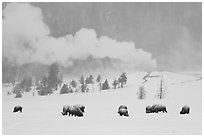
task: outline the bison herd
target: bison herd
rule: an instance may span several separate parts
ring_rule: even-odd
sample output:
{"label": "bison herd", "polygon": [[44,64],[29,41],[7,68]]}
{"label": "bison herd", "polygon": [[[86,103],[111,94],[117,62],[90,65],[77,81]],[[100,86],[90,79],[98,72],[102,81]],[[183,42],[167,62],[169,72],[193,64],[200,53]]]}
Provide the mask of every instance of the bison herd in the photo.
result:
{"label": "bison herd", "polygon": [[[61,113],[64,117],[66,115],[73,116],[81,117],[85,115],[83,114],[85,111],[85,106],[81,105],[77,104],[79,105],[75,105],[73,106],[67,105],[63,106],[63,109]],[[167,113],[167,110],[165,106],[158,104],[154,104],[156,105],[148,106],[146,108],[146,113],[156,113],[160,112]],[[118,112],[119,116],[127,116],[127,117],[129,116],[128,111],[128,110],[127,106],[123,105],[120,105],[118,109]],[[180,112],[180,114],[189,114],[190,112],[190,107],[188,106],[183,106]],[[19,106],[15,106],[13,112],[22,112],[23,107],[22,107],[18,105]]]}

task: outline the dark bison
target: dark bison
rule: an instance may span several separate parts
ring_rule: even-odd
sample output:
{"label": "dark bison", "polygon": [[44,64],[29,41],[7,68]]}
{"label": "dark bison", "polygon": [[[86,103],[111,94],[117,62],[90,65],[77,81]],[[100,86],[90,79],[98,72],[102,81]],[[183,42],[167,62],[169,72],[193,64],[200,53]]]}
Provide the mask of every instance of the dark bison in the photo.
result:
{"label": "dark bison", "polygon": [[20,106],[15,106],[13,112],[18,112],[19,110],[21,113],[23,108]]}
{"label": "dark bison", "polygon": [[146,109],[146,113],[152,113],[152,107],[151,106],[147,106]]}
{"label": "dark bison", "polygon": [[189,114],[190,112],[190,107],[188,106],[183,106],[181,112],[180,110],[180,114]]}
{"label": "dark bison", "polygon": [[127,106],[123,105],[121,105],[120,104],[119,109],[123,109],[121,108],[126,109],[127,109]]}
{"label": "dark bison", "polygon": [[121,116],[129,116],[127,108],[127,106],[121,105],[118,110],[118,114]]}
{"label": "dark bison", "polygon": [[152,108],[154,112],[155,110],[155,113],[161,112],[165,113],[163,112],[167,113],[166,107],[161,105],[155,104],[157,105],[153,105]]}
{"label": "dark bison", "polygon": [[167,113],[166,107],[162,105],[157,104],[152,106],[147,106],[146,109],[146,113],[155,113],[161,112],[165,113],[163,112]]}
{"label": "dark bison", "polygon": [[64,105],[66,106],[63,106],[63,112],[60,113],[63,115],[67,115],[72,107],[73,106],[68,105]]}
{"label": "dark bison", "polygon": [[83,116],[83,113],[79,107],[71,107],[69,110],[69,115],[81,117]]}
{"label": "dark bison", "polygon": [[65,106],[63,106],[63,112],[60,113],[63,115],[70,115],[68,116],[72,115],[70,116],[76,116],[80,117],[83,116],[83,113],[80,108],[75,106],[76,107],[67,105]]}
{"label": "dark bison", "polygon": [[85,112],[85,106],[78,104],[79,105],[75,105],[72,107],[76,107],[81,108],[79,109],[83,112]]}

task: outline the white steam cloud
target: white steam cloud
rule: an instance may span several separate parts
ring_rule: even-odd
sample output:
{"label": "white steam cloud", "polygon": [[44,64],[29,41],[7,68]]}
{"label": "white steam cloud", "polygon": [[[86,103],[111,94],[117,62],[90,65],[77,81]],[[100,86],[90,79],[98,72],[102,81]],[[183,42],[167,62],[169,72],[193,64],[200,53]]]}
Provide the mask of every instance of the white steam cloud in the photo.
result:
{"label": "white steam cloud", "polygon": [[116,59],[120,59],[122,61],[130,64],[136,66],[142,65],[147,66],[152,69],[155,69],[157,65],[155,59],[152,59],[151,53],[146,52],[141,49],[136,49],[134,42],[120,42],[115,39],[110,38],[105,36],[98,37],[95,31],[96,30],[83,28],[74,34],[70,34],[62,37],[56,38],[49,35],[50,33],[49,27],[45,24],[43,20],[43,16],[40,8],[31,5],[27,3],[9,3],[3,11],[3,56],[16,61],[20,64],[31,62],[38,62],[48,64],[58,61],[65,66],[73,65],[70,59],[84,59],[90,55],[96,58],[101,58],[108,57]]}

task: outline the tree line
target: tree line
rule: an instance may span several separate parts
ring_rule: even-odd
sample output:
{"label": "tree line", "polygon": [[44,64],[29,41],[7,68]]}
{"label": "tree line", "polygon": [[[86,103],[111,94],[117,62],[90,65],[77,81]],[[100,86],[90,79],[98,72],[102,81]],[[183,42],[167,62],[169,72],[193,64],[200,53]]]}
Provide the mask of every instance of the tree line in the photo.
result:
{"label": "tree line", "polygon": [[[99,91],[107,90],[111,88],[107,79],[103,82],[100,73],[97,77],[95,81],[94,79],[95,78],[91,75],[85,78],[83,75],[80,77],[78,81],[74,80],[72,80],[68,83],[63,83],[63,80],[62,73],[60,73],[60,71],[59,67],[57,63],[54,63],[50,65],[49,69],[48,76],[43,76],[43,77],[40,81],[36,81],[36,84],[31,77],[27,78],[25,78],[16,84],[15,85],[12,92],[17,95],[15,97],[15,98],[19,98],[22,97],[22,93],[26,92],[30,92],[33,87],[34,86],[35,86],[35,90],[37,90],[38,95],[42,96],[51,94],[59,88],[61,88],[60,90],[60,94],[63,94],[77,92],[80,90],[84,93],[85,92],[89,92],[90,90],[88,85],[93,85],[96,81],[98,88],[99,86]],[[114,79],[112,84],[113,88],[114,89],[118,88],[122,88],[125,86],[123,85],[127,83],[127,78],[126,73],[122,73],[119,77],[118,79]]]}

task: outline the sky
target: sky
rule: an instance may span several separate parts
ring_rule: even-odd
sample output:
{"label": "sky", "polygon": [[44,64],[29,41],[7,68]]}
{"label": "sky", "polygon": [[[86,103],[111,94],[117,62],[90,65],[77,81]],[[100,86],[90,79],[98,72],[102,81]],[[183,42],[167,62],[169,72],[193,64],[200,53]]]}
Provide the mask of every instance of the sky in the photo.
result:
{"label": "sky", "polygon": [[71,59],[83,59],[90,55],[96,58],[101,58],[108,57],[121,60],[134,66],[143,65],[147,66],[152,69],[161,70],[202,70],[202,3],[114,3],[45,3],[3,3],[3,30],[2,34],[3,40],[3,56],[8,58],[13,59],[22,64],[32,61],[34,62],[38,61],[42,63],[51,63],[55,61],[59,61],[66,66],[72,65]]}

